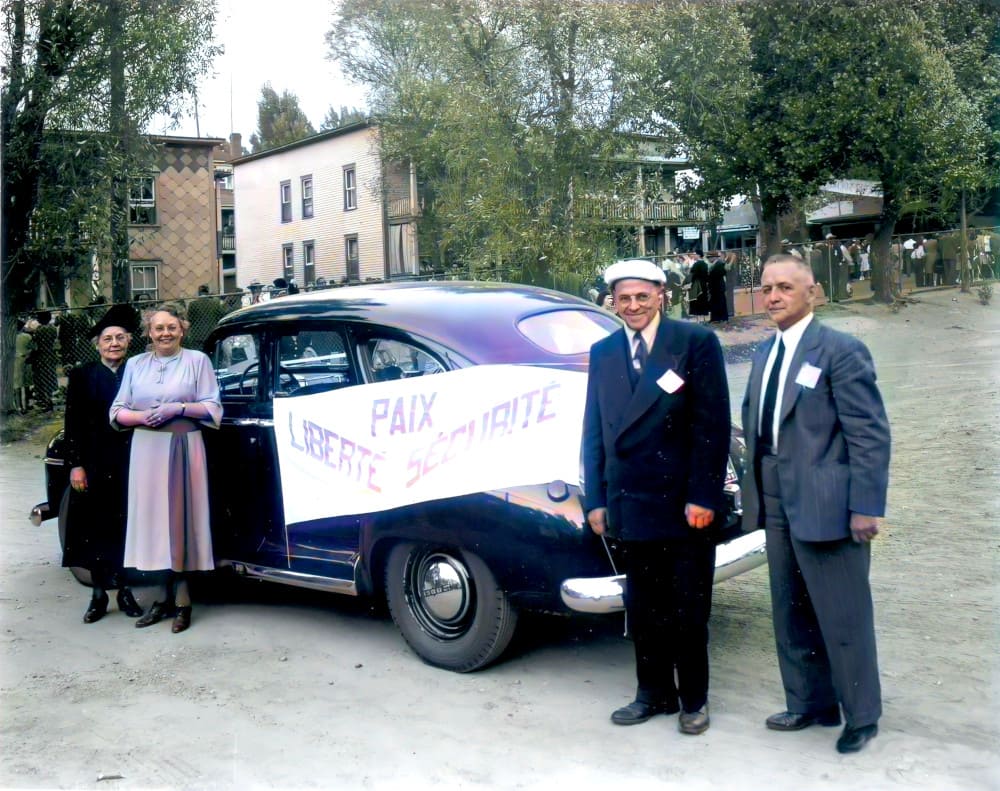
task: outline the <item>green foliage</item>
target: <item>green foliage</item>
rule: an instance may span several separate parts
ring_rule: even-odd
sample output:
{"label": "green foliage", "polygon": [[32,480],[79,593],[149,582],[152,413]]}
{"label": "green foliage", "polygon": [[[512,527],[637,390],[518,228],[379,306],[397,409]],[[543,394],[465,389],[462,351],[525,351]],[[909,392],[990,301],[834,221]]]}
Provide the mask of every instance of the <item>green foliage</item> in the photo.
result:
{"label": "green foliage", "polygon": [[261,97],[258,102],[258,131],[252,134],[250,140],[253,153],[271,149],[302,139],[317,132],[299,106],[298,97],[285,89],[280,96],[268,82],[261,88]]}
{"label": "green foliage", "polygon": [[599,265],[609,240],[607,229],[581,220],[579,202],[598,187],[607,188],[617,166],[610,162],[618,96],[607,55],[619,17],[616,7],[588,2],[521,0],[501,4],[472,0],[447,0],[440,2],[346,0],[327,42],[347,76],[369,88],[386,158],[413,161],[423,184],[424,212],[420,222],[421,248],[432,252],[435,268],[471,271],[521,270],[523,279],[532,283],[558,272],[590,272]]}
{"label": "green foliage", "polygon": [[[82,251],[108,255],[115,218],[111,198],[114,187],[148,164],[148,151],[138,134],[155,114],[178,115],[219,49],[210,41],[216,3],[187,3],[176,0],[2,0],[4,69],[0,102],[3,148],[3,317],[8,321],[19,311],[33,306],[46,287],[57,293],[64,276],[80,265]],[[12,334],[7,326],[2,334],[4,369],[9,365]],[[113,81],[114,65],[121,64],[123,80]],[[4,391],[4,405],[10,404],[9,386]]]}
{"label": "green foliage", "polygon": [[361,122],[367,120],[367,114],[363,111],[353,107],[351,108],[341,105],[339,111],[331,105],[320,127],[321,132],[335,129],[352,124]]}

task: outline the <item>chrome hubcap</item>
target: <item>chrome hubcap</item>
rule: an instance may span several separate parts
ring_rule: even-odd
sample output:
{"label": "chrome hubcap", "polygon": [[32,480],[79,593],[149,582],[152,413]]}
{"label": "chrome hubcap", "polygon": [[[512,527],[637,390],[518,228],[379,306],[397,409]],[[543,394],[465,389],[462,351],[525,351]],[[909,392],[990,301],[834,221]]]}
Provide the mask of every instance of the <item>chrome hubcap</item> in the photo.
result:
{"label": "chrome hubcap", "polygon": [[410,609],[416,619],[427,632],[440,639],[454,639],[462,636],[467,631],[474,606],[474,591],[467,569],[460,559],[445,552],[432,551],[411,554],[407,567],[406,591]]}

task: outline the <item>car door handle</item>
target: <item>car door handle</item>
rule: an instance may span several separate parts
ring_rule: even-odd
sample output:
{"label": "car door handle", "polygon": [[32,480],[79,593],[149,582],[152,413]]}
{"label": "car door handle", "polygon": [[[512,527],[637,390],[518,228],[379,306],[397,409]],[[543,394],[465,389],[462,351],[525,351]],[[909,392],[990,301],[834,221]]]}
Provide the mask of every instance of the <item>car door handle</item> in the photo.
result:
{"label": "car door handle", "polygon": [[232,425],[244,427],[248,426],[269,427],[273,427],[273,419],[267,418],[237,418],[232,421]]}

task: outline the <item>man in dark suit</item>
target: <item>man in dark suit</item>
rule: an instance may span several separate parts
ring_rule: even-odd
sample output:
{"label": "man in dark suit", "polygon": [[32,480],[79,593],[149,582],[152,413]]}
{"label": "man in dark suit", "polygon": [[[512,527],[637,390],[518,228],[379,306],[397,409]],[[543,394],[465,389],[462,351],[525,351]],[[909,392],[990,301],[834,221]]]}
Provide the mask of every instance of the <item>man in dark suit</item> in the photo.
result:
{"label": "man in dark suit", "polygon": [[775,255],[764,264],[761,289],[767,310],[779,329],[775,340],[762,346],[755,356],[742,408],[743,424],[752,463],[743,480],[744,529],[765,528],[777,652],[788,710],[767,718],[767,728],[782,731],[798,730],[814,724],[839,725],[841,706],[847,723],[836,745],[841,753],[859,751],[877,732],[881,700],[869,578],[870,542],[878,532],[878,518],[884,514],[890,452],[890,432],[870,353],[861,341],[822,325],[812,314],[816,288],[811,270],[793,256]]}
{"label": "man in dark suit", "polygon": [[628,579],[625,596],[628,625],[635,647],[638,685],[635,700],[611,714],[614,724],[629,725],[646,721],[655,714],[680,712],[679,727],[684,734],[700,734],[708,728],[708,629],[715,559],[714,522],[721,510],[730,430],[728,388],[720,343],[711,331],[696,324],[671,320],[662,316],[664,273],[648,260],[627,260],[614,263],[604,275],[626,326],[593,345],[591,350],[583,438],[586,513],[593,532],[612,538]]}

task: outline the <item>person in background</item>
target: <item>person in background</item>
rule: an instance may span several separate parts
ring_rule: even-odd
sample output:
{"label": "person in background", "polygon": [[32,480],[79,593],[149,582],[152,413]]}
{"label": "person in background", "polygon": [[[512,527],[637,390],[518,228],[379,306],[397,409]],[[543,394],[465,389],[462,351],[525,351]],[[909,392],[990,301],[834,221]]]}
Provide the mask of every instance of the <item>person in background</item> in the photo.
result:
{"label": "person in background", "polygon": [[123,566],[126,496],[129,450],[132,432],[116,432],[109,424],[108,413],[119,387],[133,327],[131,310],[117,306],[112,308],[89,330],[100,359],[76,366],[69,373],[66,399],[65,422],[66,463],[70,468],[70,485],[62,566],[88,568],[92,582],[92,598],[82,620],[90,625],[106,615],[109,602],[107,590],[117,588],[118,609],[130,617],[142,616],[142,611],[126,582]]}
{"label": "person in background", "polygon": [[207,338],[218,322],[227,312],[225,307],[219,299],[209,295],[209,287],[206,283],[198,287],[198,297],[187,306],[187,317],[191,328],[185,339],[185,347],[201,351]]}
{"label": "person in background", "polygon": [[35,399],[41,409],[48,411],[53,410],[53,395],[58,387],[57,364],[57,330],[51,323],[52,315],[50,311],[40,311],[36,317],[38,325],[33,334],[33,349],[31,360],[35,395]]}
{"label": "person in background", "polygon": [[21,324],[15,339],[15,354],[12,377],[15,399],[15,406],[20,414],[24,414],[28,411],[31,401],[32,380],[31,355],[34,347],[32,333],[37,326],[37,321],[31,319]]}
{"label": "person in background", "polygon": [[910,261],[916,287],[922,287],[926,285],[936,285],[933,281],[933,269],[928,272],[926,265],[926,250],[924,246],[924,237],[920,236],[915,242],[914,246],[910,252]]}
{"label": "person in background", "polygon": [[726,322],[729,318],[729,314],[727,298],[727,276],[725,259],[720,254],[716,253],[710,267],[708,277],[709,287],[710,322]]}
{"label": "person in background", "polygon": [[943,280],[943,266],[940,254],[940,248],[938,239],[929,235],[923,238],[923,245],[925,253],[924,266],[924,284],[928,286],[932,284],[939,284],[939,280]]}
{"label": "person in background", "polygon": [[68,304],[62,303],[55,323],[57,330],[63,374],[68,374],[71,368],[90,359],[92,350],[87,349],[86,343],[90,329],[88,319],[79,311],[69,310]]}
{"label": "person in background", "polygon": [[882,708],[869,573],[872,546],[886,502],[890,456],[890,430],[869,350],[857,339],[820,323],[812,314],[817,290],[810,269],[794,256],[774,255],[765,264],[761,280],[765,306],[779,331],[771,342],[762,344],[754,357],[741,412],[750,460],[743,478],[743,530],[765,529],[776,647],[787,709],[766,719],[767,729],[793,732],[813,725],[836,726],[841,722],[841,707],[847,723],[835,746],[840,753],[856,752],[877,734]]}
{"label": "person in background", "polygon": [[682,734],[697,735],[709,728],[708,690],[709,682],[708,629],[715,561],[715,523],[724,503],[723,489],[730,437],[729,394],[721,347],[716,335],[704,327],[661,316],[664,271],[648,260],[617,261],[604,273],[625,326],[591,347],[583,431],[583,468],[587,483],[584,506],[589,526],[595,534],[612,538],[626,574],[625,606],[635,651],[637,688],[634,700],[610,715],[616,725],[635,725],[661,713],[679,713],[678,726]]}
{"label": "person in background", "polygon": [[192,608],[186,573],[214,569],[205,449],[200,430],[204,427],[218,428],[222,414],[218,385],[211,361],[204,353],[181,347],[188,325],[182,306],[165,302],[146,315],[144,322],[151,350],[128,361],[120,389],[109,411],[111,422],[117,428],[135,427],[131,449],[128,488],[128,509],[124,564],[127,568],[164,572],[167,581],[148,611],[135,623],[138,628],[147,627],[173,614],[172,632],[179,633],[190,627]]}
{"label": "person in background", "polygon": [[613,296],[609,290],[605,287],[599,291],[595,298],[595,304],[612,313],[616,312],[615,311]]}
{"label": "person in background", "polygon": [[710,313],[710,293],[709,270],[707,262],[697,253],[691,265],[690,273],[691,282],[689,292],[688,315],[694,317],[699,321],[706,321]]}

